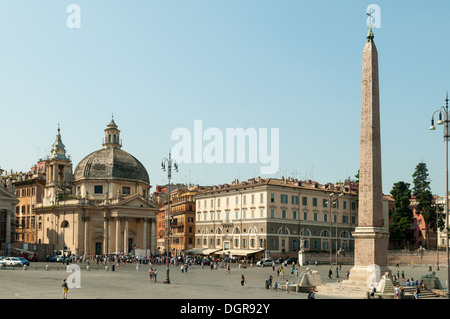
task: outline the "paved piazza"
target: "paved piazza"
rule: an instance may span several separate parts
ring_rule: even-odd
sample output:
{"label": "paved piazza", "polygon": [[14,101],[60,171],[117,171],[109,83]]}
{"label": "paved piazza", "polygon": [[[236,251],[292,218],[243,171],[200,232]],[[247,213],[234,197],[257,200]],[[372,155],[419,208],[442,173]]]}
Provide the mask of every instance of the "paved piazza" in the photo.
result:
{"label": "paved piazza", "polygon": [[[187,273],[182,273],[179,266],[170,266],[170,276],[171,284],[167,285],[162,283],[166,276],[166,270],[165,265],[156,265],[158,273],[156,284],[150,281],[148,273],[149,265],[140,265],[140,271],[131,263],[111,271],[111,265],[106,272],[104,265],[93,264],[87,272],[85,264],[78,264],[80,268],[80,288],[73,288],[69,290],[68,299],[75,299],[307,299],[306,293],[300,293],[280,291],[276,292],[265,289],[265,281],[271,274],[278,283],[285,283],[286,278],[292,282],[295,278],[290,276],[289,266],[285,268],[285,279],[278,279],[271,267],[239,269],[234,263],[229,274],[222,269],[212,270],[208,267],[202,268],[196,265],[189,268]],[[2,288],[0,292],[0,299],[62,299],[62,279],[75,274],[66,271],[66,266],[59,263],[32,263],[27,271],[20,268],[5,268],[0,270],[0,280]],[[407,278],[418,279],[427,272],[428,267],[417,267],[401,266],[397,268],[391,266],[393,273],[404,271]],[[328,277],[329,266],[325,265],[309,266],[312,270],[318,270],[324,283],[337,281]],[[442,267],[436,274],[445,285],[446,268]],[[340,275],[344,278],[346,269],[351,269],[351,265],[343,265]],[[245,288],[241,287],[240,278],[243,273],[246,279]],[[336,299],[336,297],[318,295],[316,299]],[[308,267],[302,266],[299,273]],[[45,265],[49,265],[49,270],[45,270]]]}

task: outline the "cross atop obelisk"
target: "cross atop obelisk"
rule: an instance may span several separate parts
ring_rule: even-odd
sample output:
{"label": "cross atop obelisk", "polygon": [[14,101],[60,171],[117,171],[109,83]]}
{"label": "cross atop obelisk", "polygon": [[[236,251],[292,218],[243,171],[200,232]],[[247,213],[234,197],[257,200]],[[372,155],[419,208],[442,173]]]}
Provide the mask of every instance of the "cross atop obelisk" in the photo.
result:
{"label": "cross atop obelisk", "polygon": [[[381,156],[380,121],[380,109],[378,63],[378,53],[374,41],[374,37],[371,24],[369,24],[369,31],[366,38],[366,42],[363,50],[362,69],[361,127],[360,144],[359,197],[358,224],[353,235],[355,239],[355,266],[350,272],[350,279],[366,285],[371,270],[376,271],[378,277],[388,271],[387,266],[388,230],[384,227],[382,203],[382,179]],[[371,18],[371,11],[366,14]]]}

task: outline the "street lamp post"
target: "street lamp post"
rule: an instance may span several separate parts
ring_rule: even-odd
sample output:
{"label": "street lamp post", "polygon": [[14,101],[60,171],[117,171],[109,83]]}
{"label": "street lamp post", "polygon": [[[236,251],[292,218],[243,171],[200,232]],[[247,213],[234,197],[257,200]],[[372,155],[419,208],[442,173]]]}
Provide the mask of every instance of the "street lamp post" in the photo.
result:
{"label": "street lamp post", "polygon": [[167,163],[168,169],[167,168],[168,174],[168,184],[166,192],[168,195],[168,207],[165,220],[166,220],[167,247],[167,254],[166,267],[167,265],[166,274],[166,278],[165,283],[170,284],[169,268],[170,260],[169,254],[170,252],[170,245],[169,247],[170,242],[170,238],[171,226],[170,228],[171,219],[169,222],[170,212],[170,183],[172,171],[172,163],[175,172],[178,172],[178,164],[174,161],[171,159],[171,155],[169,152],[169,158],[164,158],[162,161],[161,166],[161,170],[166,172],[165,163]]}
{"label": "street lamp post", "polygon": [[[446,103],[445,107],[443,106],[438,110],[434,112],[432,116],[430,130],[435,130],[434,121],[434,115],[439,111],[439,119],[437,123],[439,125],[444,124],[444,139],[446,147],[446,170],[445,174],[446,178],[445,202],[445,206],[446,224],[445,223],[446,230],[446,244],[447,266],[447,298],[450,298],[449,290],[450,278],[450,269],[449,246],[449,231],[448,233],[449,225],[449,205],[448,196],[449,186],[448,163],[448,143],[450,135],[449,134],[449,119],[448,92],[447,92],[445,101]],[[444,120],[442,120],[442,114],[444,114]]]}
{"label": "street lamp post", "polygon": [[[333,223],[332,217],[332,213],[331,211],[334,201],[337,201],[338,197],[344,196],[341,192],[339,195],[333,194],[335,193],[330,193],[329,198],[330,196],[329,206],[330,204],[330,269],[332,265],[331,261],[332,251],[332,239],[331,235],[332,231],[331,232],[332,226],[332,221]],[[339,278],[338,256],[339,252],[338,247],[339,238],[338,233],[338,218],[336,213],[336,223],[335,221],[336,227],[335,226],[336,236],[336,252],[335,250],[336,258],[336,278]],[[334,197],[334,200],[331,199]]]}

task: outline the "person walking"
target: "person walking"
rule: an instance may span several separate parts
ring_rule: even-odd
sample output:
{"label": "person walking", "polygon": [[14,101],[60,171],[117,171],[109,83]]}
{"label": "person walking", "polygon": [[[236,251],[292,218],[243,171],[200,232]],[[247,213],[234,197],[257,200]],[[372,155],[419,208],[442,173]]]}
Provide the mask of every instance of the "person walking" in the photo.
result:
{"label": "person walking", "polygon": [[289,286],[289,282],[290,281],[286,280],[286,293],[289,294],[289,288],[290,284]]}
{"label": "person walking", "polygon": [[66,281],[66,277],[65,279],[64,277],[62,285],[63,291],[63,299],[67,299],[68,293],[68,285]]}
{"label": "person walking", "polygon": [[328,276],[329,279],[332,279],[332,273],[333,273],[331,268],[330,268]]}
{"label": "person walking", "polygon": [[414,299],[419,299],[420,290],[418,285],[416,285],[416,289],[414,295]]}
{"label": "person walking", "polygon": [[244,285],[246,282],[244,275],[242,273],[241,278],[241,285],[243,289],[244,287]]}
{"label": "person walking", "polygon": [[308,297],[306,298],[311,299],[315,299],[315,292],[314,288],[311,288],[311,289],[308,294]]}

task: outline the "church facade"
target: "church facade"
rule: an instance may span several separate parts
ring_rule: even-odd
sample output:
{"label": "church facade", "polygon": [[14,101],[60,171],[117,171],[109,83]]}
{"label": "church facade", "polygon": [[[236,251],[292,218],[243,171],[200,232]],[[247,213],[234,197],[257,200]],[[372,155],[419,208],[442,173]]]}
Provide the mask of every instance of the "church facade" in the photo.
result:
{"label": "church facade", "polygon": [[139,160],[123,150],[118,127],[113,118],[106,128],[102,149],[92,152],[80,161],[72,174],[72,162],[66,155],[66,151],[59,130],[52,148],[52,153],[46,162],[46,184],[42,206],[35,209],[36,215],[37,237],[39,243],[53,244],[56,250],[63,250],[79,255],[126,254],[135,249],[142,249],[148,254],[156,254],[156,214],[159,210],[149,199],[151,186],[149,176],[145,168]]}

